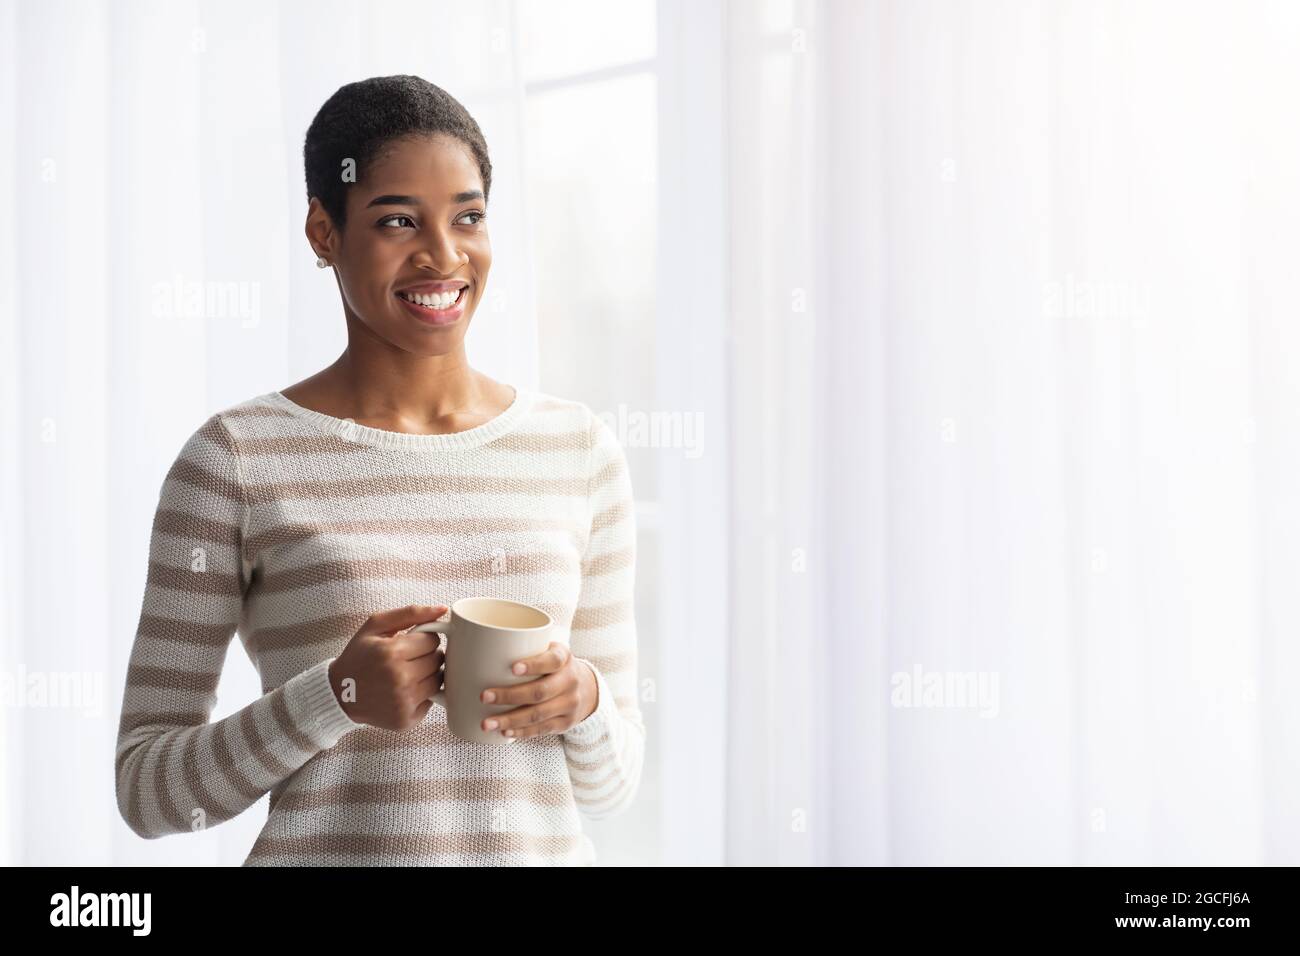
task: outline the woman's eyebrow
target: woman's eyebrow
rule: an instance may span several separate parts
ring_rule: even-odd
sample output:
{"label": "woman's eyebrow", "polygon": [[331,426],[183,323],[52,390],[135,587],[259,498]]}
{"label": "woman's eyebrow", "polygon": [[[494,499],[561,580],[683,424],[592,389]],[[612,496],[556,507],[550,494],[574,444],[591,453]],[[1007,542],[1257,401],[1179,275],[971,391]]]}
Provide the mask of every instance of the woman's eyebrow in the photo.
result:
{"label": "woman's eyebrow", "polygon": [[[373,199],[367,204],[367,208],[379,205],[403,205],[418,206],[423,205],[418,197],[402,195],[381,195]],[[479,190],[469,190],[455,194],[452,198],[452,204],[458,204],[483,198],[483,193]]]}
{"label": "woman's eyebrow", "polygon": [[406,205],[417,206],[421,205],[420,200],[416,197],[400,195],[381,195],[373,199],[367,204],[367,208],[379,205]]}

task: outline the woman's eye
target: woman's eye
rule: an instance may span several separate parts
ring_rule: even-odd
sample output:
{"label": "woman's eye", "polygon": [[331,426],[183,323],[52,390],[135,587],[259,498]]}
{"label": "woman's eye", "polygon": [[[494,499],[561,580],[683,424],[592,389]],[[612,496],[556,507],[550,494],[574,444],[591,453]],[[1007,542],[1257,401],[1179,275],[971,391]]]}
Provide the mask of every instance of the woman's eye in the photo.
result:
{"label": "woman's eye", "polygon": [[381,227],[391,225],[400,220],[403,220],[413,226],[414,222],[411,217],[404,215],[397,215],[388,217],[380,222]]}
{"label": "woman's eye", "polygon": [[473,223],[469,223],[472,225],[476,225],[485,219],[485,214],[477,211],[465,213],[465,216],[471,216],[476,217]]}

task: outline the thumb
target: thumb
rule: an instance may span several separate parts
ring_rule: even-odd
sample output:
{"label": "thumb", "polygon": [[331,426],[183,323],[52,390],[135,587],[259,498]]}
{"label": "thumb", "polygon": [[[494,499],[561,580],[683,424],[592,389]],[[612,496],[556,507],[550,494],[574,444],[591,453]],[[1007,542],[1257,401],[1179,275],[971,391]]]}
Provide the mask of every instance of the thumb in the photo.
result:
{"label": "thumb", "polygon": [[362,633],[376,635],[390,635],[398,631],[437,620],[449,609],[446,605],[408,605],[408,606],[372,615]]}

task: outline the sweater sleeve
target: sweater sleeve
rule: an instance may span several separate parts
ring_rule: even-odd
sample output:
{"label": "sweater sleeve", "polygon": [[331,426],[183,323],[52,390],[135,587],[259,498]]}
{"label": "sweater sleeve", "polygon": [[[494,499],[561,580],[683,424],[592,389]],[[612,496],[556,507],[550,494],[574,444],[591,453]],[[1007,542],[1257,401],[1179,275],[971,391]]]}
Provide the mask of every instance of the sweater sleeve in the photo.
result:
{"label": "sweater sleeve", "polygon": [[116,794],[120,814],[134,832],[147,839],[200,829],[236,816],[314,756],[359,725],[343,711],[329,684],[327,660],[319,662],[229,717],[209,723],[228,646],[237,629],[252,567],[245,554],[248,508],[238,448],[219,415],[213,415],[188,439],[164,480],[151,532],[148,569],[141,613],[129,660],[116,747]]}
{"label": "sweater sleeve", "polygon": [[637,792],[643,767],[645,730],[637,693],[637,634],[634,615],[636,527],[633,495],[625,452],[609,427],[594,414],[591,421],[588,495],[591,526],[582,565],[582,583],[569,638],[573,655],[594,671],[598,689],[597,706],[590,716],[561,734],[577,806],[588,819],[615,817],[629,806]]}

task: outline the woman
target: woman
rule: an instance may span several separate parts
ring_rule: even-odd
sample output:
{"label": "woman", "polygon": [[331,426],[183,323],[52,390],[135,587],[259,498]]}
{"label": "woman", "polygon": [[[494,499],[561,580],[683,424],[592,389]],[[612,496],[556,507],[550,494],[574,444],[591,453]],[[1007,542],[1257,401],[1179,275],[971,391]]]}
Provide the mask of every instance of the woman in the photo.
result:
{"label": "woman", "polygon": [[[153,528],[146,592],[128,672],[117,748],[116,781],[120,813],[136,833],[149,838],[199,829],[231,818],[270,792],[270,814],[244,865],[586,865],[595,857],[578,817],[601,818],[623,811],[639,789],[645,731],[636,698],[635,533],[632,494],[625,456],[608,426],[584,404],[497,382],[467,364],[464,334],[484,294],[492,258],[485,219],[492,169],[479,126],[454,97],[416,76],[392,76],[345,85],[327,100],[308,129],[304,151],[309,202],[306,233],[320,266],[334,269],[348,332],[348,347],[333,364],[305,380],[215,413],[189,438],[165,480]],[[484,689],[484,702],[518,705],[483,726],[516,743],[484,747],[450,735],[443,708],[432,703],[443,659],[437,635],[406,630],[441,617],[458,598],[478,595],[521,601],[547,611],[559,627],[547,651],[515,663],[526,683]],[[208,722],[227,646],[236,631],[262,678],[264,696],[223,720]]]}

